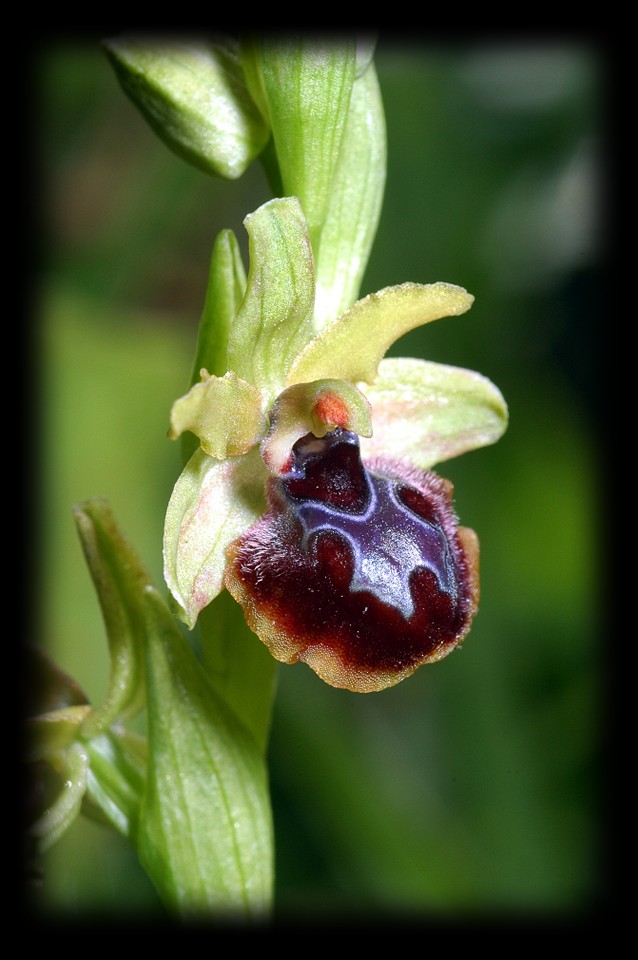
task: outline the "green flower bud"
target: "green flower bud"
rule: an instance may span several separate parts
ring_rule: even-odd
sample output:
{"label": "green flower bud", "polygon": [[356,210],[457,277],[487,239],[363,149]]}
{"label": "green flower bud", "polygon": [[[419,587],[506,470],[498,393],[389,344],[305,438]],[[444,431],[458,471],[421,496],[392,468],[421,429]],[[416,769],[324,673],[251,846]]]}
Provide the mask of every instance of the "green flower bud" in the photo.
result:
{"label": "green flower bud", "polygon": [[229,44],[197,40],[183,42],[123,36],[105,42],[105,49],[123,88],[154,130],[173,151],[206,172],[230,179],[238,178],[263,149],[271,134],[248,91],[238,54]]}

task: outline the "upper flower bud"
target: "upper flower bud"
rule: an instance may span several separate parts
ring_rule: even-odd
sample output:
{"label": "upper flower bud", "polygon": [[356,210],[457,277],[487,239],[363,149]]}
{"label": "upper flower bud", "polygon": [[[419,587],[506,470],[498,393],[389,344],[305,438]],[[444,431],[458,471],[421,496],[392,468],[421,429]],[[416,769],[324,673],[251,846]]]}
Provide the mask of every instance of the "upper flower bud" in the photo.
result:
{"label": "upper flower bud", "polygon": [[239,177],[263,149],[270,135],[269,128],[249,93],[238,53],[229,43],[197,40],[155,40],[126,35],[110,39],[104,46],[123,88],[155,131],[173,151],[206,172],[232,179]]}

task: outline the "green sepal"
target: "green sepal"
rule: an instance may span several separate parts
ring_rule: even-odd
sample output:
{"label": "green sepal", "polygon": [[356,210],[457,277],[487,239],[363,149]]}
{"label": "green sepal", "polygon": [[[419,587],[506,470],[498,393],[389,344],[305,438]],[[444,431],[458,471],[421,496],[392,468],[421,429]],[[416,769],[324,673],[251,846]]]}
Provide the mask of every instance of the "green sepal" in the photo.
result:
{"label": "green sepal", "polygon": [[264,486],[266,472],[258,446],[245,455],[220,461],[210,458],[200,449],[195,452],[177,480],[167,508],[164,535],[164,578],[177,605],[177,614],[192,630],[200,612],[222,589],[227,546],[251,525],[264,511]]}
{"label": "green sepal", "polygon": [[190,41],[156,40],[131,36],[121,36],[106,41],[104,47],[124,90],[162,140],[180,156],[206,172],[230,179],[238,178],[263,149],[270,135],[268,128],[248,91],[237,51],[229,44],[194,40]]}
{"label": "green sepal", "polygon": [[[228,344],[229,332],[246,290],[246,275],[237,239],[232,230],[225,229],[219,232],[215,240],[211,256],[208,281],[203,309],[199,325],[195,357],[189,385],[198,382],[201,370],[206,369],[212,375],[221,377],[228,372]],[[188,431],[181,436],[182,463],[186,464],[199,445],[198,439]]]}
{"label": "green sepal", "polygon": [[396,458],[424,469],[474,449],[496,442],[506,430],[508,419],[507,405],[498,388],[487,378],[473,371],[412,358],[389,358],[381,361],[375,383],[365,390],[371,404],[374,432],[372,438],[361,440],[361,450],[364,458],[377,457]]}
{"label": "green sepal", "polygon": [[321,231],[327,212],[354,80],[356,64],[356,47],[354,41],[341,38],[324,40],[291,36],[283,39],[267,39],[260,44],[259,51],[263,94],[272,132],[284,194],[298,197],[303,207],[314,249],[318,249]]}
{"label": "green sepal", "polygon": [[379,363],[388,349],[400,336],[421,325],[443,317],[461,314],[470,308],[475,298],[460,286],[440,282],[426,285],[410,283],[385,288],[360,300],[315,337],[296,359],[288,376],[287,384],[318,379],[329,376],[353,382],[373,383]]}
{"label": "green sepal", "polygon": [[108,691],[103,705],[88,717],[84,726],[84,735],[92,736],[104,731],[117,719],[131,717],[144,706],[144,658],[143,654],[144,632],[140,601],[144,589],[150,582],[149,576],[136,553],[120,531],[107,500],[95,498],[74,507],[75,520],[91,575],[97,592],[108,640],[110,657],[110,674]]}
{"label": "green sepal", "polygon": [[276,198],[264,204],[244,220],[249,237],[249,267],[246,293],[230,331],[228,347],[228,367],[243,379],[255,385],[271,402],[283,388],[288,371],[294,359],[311,338],[311,316],[314,299],[314,260],[306,223],[299,200],[295,197]]}
{"label": "green sepal", "polygon": [[185,918],[224,921],[264,920],[271,905],[273,864],[271,819],[265,762],[260,748],[209,682],[159,594],[149,588],[146,599],[148,632],[147,657],[149,761],[137,838],[138,855],[168,907]]}
{"label": "green sepal", "polygon": [[193,385],[188,393],[173,404],[170,417],[169,439],[176,439],[185,431],[190,431],[199,438],[202,450],[209,456],[220,460],[246,453],[264,434],[267,422],[262,410],[262,397],[257,389],[230,371],[223,377],[210,376],[206,370],[201,369],[201,382]]}
{"label": "green sepal", "polygon": [[326,218],[322,229],[320,247],[315,251],[316,263],[315,275],[316,288],[313,324],[317,333],[352,305],[357,298],[379,222],[386,177],[386,132],[384,111],[374,64],[370,62],[366,70],[354,82],[338,160],[333,178]]}
{"label": "green sepal", "polygon": [[370,405],[365,397],[355,385],[340,380],[326,379],[309,383],[297,383],[279,394],[271,412],[271,427],[261,446],[263,460],[271,473],[278,474],[285,470],[294,443],[309,432],[320,438],[337,426],[364,436],[372,436]]}
{"label": "green sepal", "polygon": [[215,240],[211,256],[208,281],[203,310],[199,325],[196,351],[190,385],[198,381],[201,369],[205,368],[212,375],[221,377],[229,370],[228,359],[228,340],[231,327],[246,290],[246,275],[237,239],[232,230],[225,229],[219,232]]}

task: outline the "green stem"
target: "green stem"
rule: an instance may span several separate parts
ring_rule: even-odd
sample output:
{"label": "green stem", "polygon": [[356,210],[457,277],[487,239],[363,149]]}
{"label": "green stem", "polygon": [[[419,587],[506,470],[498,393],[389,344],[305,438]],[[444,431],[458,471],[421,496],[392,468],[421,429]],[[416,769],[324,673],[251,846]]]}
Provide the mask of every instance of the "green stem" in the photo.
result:
{"label": "green stem", "polygon": [[268,743],[277,672],[277,662],[246,624],[241,609],[225,589],[213,602],[201,612],[198,621],[204,666],[209,679],[226,703],[232,707],[236,714],[253,736],[264,753]]}
{"label": "green stem", "polygon": [[90,763],[84,807],[84,812],[101,821],[105,820],[127,838],[133,839],[137,828],[141,800],[146,772],[147,752],[145,739],[127,731],[118,733],[112,730],[105,734],[91,738],[86,745]]}
{"label": "green stem", "polygon": [[273,136],[271,137],[266,146],[260,155],[260,160],[269,184],[271,191],[273,197],[284,197],[284,190],[280,168]]}

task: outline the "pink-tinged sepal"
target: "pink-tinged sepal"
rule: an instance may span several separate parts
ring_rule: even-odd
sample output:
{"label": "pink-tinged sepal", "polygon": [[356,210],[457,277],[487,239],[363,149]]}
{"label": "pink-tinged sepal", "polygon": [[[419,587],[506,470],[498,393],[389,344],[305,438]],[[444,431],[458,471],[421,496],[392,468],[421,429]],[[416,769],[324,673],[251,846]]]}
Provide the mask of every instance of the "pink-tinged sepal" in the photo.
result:
{"label": "pink-tinged sepal", "polygon": [[310,433],[295,443],[288,469],[282,476],[268,480],[268,512],[229,547],[225,584],[243,607],[248,622],[277,659],[287,663],[306,661],[325,682],[357,692],[370,692],[392,686],[415,671],[422,664],[443,658],[468,633],[478,602],[478,543],[473,531],[458,526],[451,499],[452,485],[435,474],[380,458],[365,464],[361,461],[358,436],[339,427],[319,439]]}

